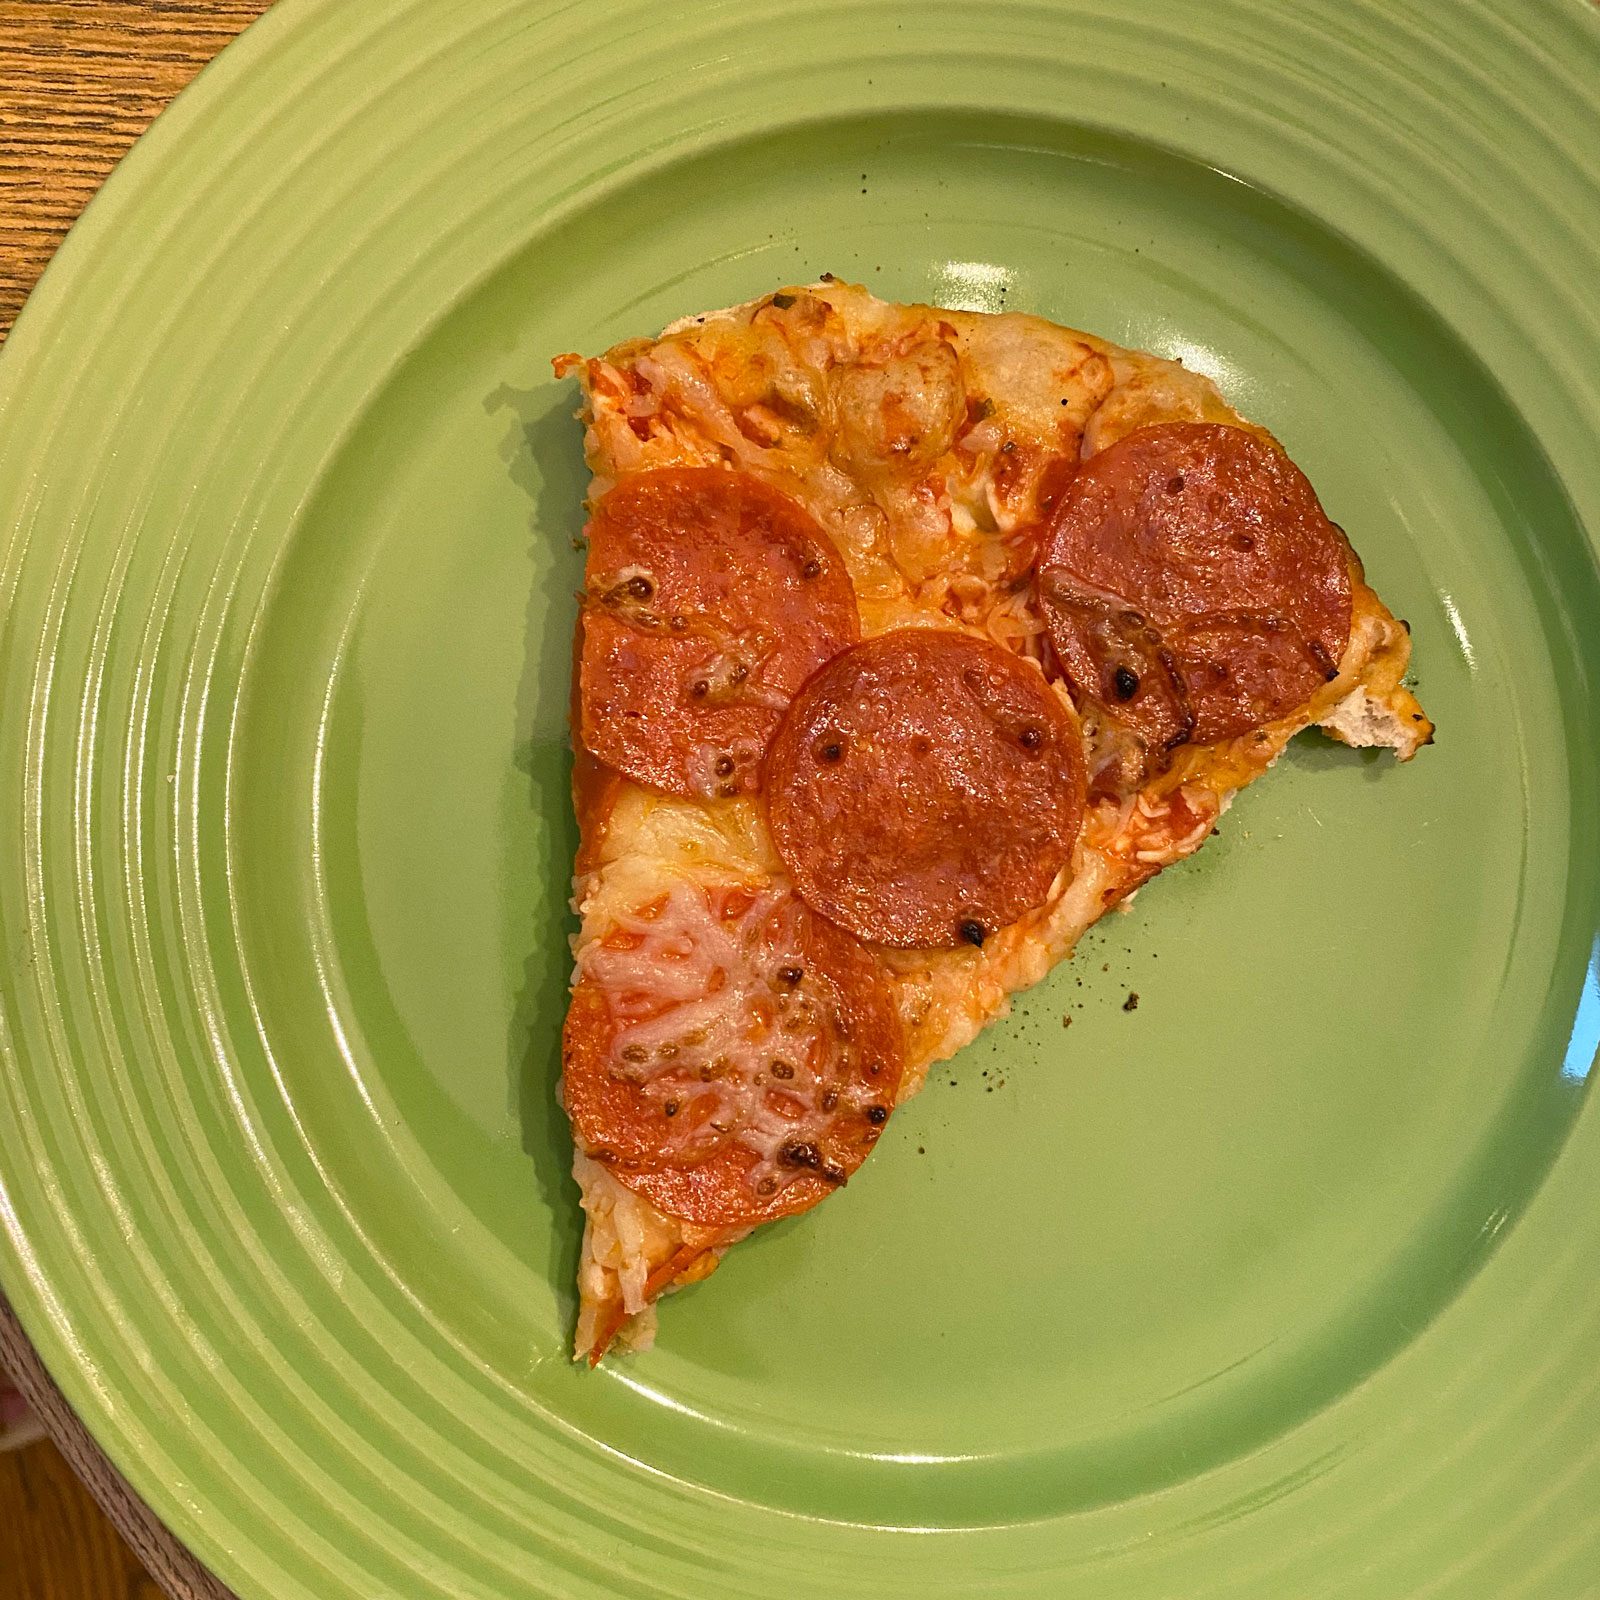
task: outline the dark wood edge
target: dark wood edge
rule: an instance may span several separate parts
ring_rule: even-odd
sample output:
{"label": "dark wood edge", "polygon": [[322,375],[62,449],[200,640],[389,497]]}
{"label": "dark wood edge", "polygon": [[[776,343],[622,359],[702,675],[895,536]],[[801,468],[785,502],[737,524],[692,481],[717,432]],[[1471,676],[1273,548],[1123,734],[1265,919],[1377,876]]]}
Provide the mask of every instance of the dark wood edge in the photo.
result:
{"label": "dark wood edge", "polygon": [[0,1293],[0,1361],[71,1467],[153,1578],[173,1600],[238,1600],[167,1529],[106,1457],[53,1382],[4,1295]]}

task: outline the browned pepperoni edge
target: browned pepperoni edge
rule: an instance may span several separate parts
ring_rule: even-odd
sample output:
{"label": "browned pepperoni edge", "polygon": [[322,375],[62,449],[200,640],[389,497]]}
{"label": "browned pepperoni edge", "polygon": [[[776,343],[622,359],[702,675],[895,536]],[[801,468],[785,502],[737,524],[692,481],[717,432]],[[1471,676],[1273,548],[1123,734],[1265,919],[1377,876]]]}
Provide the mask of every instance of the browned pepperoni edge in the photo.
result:
{"label": "browned pepperoni edge", "polygon": [[1080,466],[1053,513],[1041,558],[1037,585],[1054,649],[1076,695],[1106,707],[1143,739],[1155,768],[1179,745],[1233,738],[1290,714],[1337,674],[1351,627],[1350,550],[1340,530],[1327,519],[1308,480],[1281,450],[1255,433],[1215,423],[1170,423],[1138,429]]}

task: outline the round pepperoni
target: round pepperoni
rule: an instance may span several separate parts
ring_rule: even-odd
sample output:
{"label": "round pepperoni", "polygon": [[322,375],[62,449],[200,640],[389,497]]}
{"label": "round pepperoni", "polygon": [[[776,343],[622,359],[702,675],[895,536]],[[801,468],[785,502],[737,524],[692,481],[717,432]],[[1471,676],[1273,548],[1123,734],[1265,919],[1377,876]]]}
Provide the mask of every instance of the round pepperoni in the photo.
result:
{"label": "round pepperoni", "polygon": [[1081,734],[1069,710],[1032,665],[990,642],[963,633],[909,628],[877,636],[833,658],[797,695],[769,752],[766,783],[773,840],[807,902],[865,939],[905,947],[949,947],[965,941],[975,944],[1044,901],[1058,872],[1070,859],[1085,801]]}
{"label": "round pepperoni", "polygon": [[869,951],[813,913],[786,885],[709,886],[680,882],[585,946],[563,1042],[564,1103],[584,1150],[664,1212],[707,1226],[743,1225],[805,1209],[847,1180],[874,1145],[893,1107],[902,1071],[901,1033],[882,969]]}
{"label": "round pepperoni", "polygon": [[1337,673],[1351,627],[1349,548],[1341,532],[1327,519],[1307,479],[1271,441],[1237,427],[1206,423],[1168,423],[1137,429],[1080,466],[1052,517],[1040,562],[1038,589],[1055,650],[1076,693],[1112,710],[1143,739],[1153,760],[1185,742],[1207,743],[1237,736],[1291,714]]}
{"label": "round pepperoni", "polygon": [[800,504],[750,474],[715,467],[655,470],[626,478],[601,499],[590,522],[579,673],[578,726],[580,740],[598,759],[627,776],[674,794],[701,798],[734,796],[758,787],[762,755],[792,694],[816,667],[859,636],[858,614],[851,578],[826,534]]}

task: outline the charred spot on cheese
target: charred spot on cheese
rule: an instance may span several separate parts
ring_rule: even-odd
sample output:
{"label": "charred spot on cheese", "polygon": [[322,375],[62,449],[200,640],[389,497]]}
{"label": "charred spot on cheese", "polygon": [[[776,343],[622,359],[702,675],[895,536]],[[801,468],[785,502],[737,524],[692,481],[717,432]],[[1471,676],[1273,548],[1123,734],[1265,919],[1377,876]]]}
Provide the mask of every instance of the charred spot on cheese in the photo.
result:
{"label": "charred spot on cheese", "polygon": [[637,627],[652,629],[660,626],[660,616],[645,608],[655,595],[655,583],[652,575],[645,569],[629,566],[613,572],[591,575],[587,602],[593,606],[602,608]]}
{"label": "charred spot on cheese", "polygon": [[1330,682],[1337,678],[1339,671],[1338,665],[1329,655],[1321,641],[1309,637],[1305,642],[1306,649],[1323,673],[1324,681]]}

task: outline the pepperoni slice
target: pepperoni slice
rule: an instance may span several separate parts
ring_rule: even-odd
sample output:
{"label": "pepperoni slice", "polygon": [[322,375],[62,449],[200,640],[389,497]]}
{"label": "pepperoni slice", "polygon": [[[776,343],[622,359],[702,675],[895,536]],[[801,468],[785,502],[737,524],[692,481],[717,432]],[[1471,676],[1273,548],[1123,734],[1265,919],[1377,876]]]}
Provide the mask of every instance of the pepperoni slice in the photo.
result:
{"label": "pepperoni slice", "polygon": [[871,953],[811,911],[786,885],[705,887],[681,881],[585,948],[563,1040],[564,1100],[584,1150],[665,1212],[708,1227],[745,1225],[806,1209],[847,1180],[869,1153],[893,1107],[902,1071],[901,1033],[883,973]]}
{"label": "pepperoni slice", "polygon": [[896,946],[941,947],[974,942],[1040,904],[1072,852],[1081,822],[1085,788],[1081,734],[1070,712],[1033,666],[998,646],[965,633],[910,628],[871,638],[834,658],[797,695],[768,754],[768,815],[776,847],[809,904],[861,937]]}
{"label": "pepperoni slice", "polygon": [[702,798],[731,796],[758,788],[761,759],[791,695],[816,667],[859,636],[858,614],[851,578],[826,534],[800,504],[750,474],[717,468],[651,470],[625,479],[601,499],[591,520],[579,668],[578,729],[580,740],[599,760],[627,776],[674,794]]}
{"label": "pepperoni slice", "polygon": [[1280,449],[1252,432],[1216,423],[1171,423],[1138,428],[1081,466],[1052,517],[1038,572],[1040,597],[1056,653],[1077,695],[1107,706],[1143,739],[1154,760],[1184,742],[1208,743],[1237,736],[1291,714],[1337,673],[1351,627],[1350,553],[1343,535],[1326,517],[1309,482]]}

